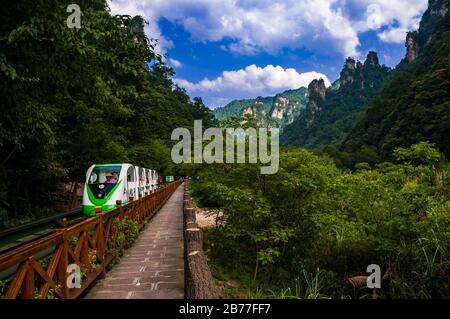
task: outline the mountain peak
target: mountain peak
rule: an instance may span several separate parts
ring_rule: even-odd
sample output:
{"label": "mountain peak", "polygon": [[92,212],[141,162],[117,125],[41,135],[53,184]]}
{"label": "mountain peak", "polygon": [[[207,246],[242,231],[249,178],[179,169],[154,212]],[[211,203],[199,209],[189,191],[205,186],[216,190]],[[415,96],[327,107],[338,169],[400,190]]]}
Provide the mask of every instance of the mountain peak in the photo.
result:
{"label": "mountain peak", "polygon": [[443,31],[448,29],[449,21],[450,1],[446,0],[429,0],[429,5],[421,20],[419,30],[407,33],[405,46],[407,47],[406,58],[409,62],[416,60],[425,48],[437,34],[442,34]]}
{"label": "mountain peak", "polygon": [[356,64],[356,60],[354,58],[350,57],[348,57],[345,62],[345,64],[344,69],[353,70],[355,70]]}
{"label": "mountain peak", "polygon": [[356,60],[350,57],[346,59],[343,70],[341,72],[340,76],[340,80],[341,86],[344,86],[354,81],[354,77],[356,68]]}
{"label": "mountain peak", "polygon": [[369,51],[365,62],[366,66],[368,64],[376,66],[380,65],[379,64],[379,60],[377,52],[373,51]]}
{"label": "mountain peak", "polygon": [[311,82],[308,87],[310,97],[315,96],[320,97],[320,99],[325,100],[326,94],[326,87],[325,82],[322,78],[320,79],[316,79]]}

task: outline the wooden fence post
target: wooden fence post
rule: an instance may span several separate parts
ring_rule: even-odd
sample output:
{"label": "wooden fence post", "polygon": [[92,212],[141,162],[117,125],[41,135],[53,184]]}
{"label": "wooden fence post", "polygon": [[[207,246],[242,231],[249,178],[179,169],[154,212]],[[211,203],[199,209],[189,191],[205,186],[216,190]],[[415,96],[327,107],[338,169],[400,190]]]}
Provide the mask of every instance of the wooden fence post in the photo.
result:
{"label": "wooden fence post", "polygon": [[67,285],[67,280],[68,276],[67,272],[68,266],[68,239],[66,234],[66,230],[63,230],[63,240],[61,244],[62,246],[62,250],[60,258],[58,265],[58,279],[59,283],[61,286],[61,294],[63,299],[68,299],[69,297],[69,289]]}

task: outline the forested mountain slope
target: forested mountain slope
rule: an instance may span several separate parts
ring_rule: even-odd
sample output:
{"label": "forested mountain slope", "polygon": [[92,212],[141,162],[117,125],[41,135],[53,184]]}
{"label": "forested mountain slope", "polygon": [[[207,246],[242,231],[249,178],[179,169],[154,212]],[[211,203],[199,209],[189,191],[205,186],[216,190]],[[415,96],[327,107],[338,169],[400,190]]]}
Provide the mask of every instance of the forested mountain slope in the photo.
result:
{"label": "forested mountain slope", "polygon": [[373,163],[391,159],[392,150],[399,146],[406,147],[421,141],[429,141],[435,144],[448,157],[450,153],[450,16],[450,0],[430,0],[428,9],[423,16],[418,32],[408,33],[407,40],[407,54],[405,58],[393,73],[392,77],[380,93],[373,101],[364,117],[352,131],[341,146],[342,154],[353,163],[362,162]]}
{"label": "forested mountain slope", "polygon": [[347,134],[363,115],[371,99],[379,92],[389,72],[388,68],[379,64],[378,55],[374,52],[369,52],[365,63],[357,62],[352,58],[347,58],[339,80],[339,88],[333,87],[326,89],[323,81],[313,81],[309,87],[309,102],[307,108],[301,112],[297,119],[285,129],[281,137],[282,144],[286,146],[299,146],[311,149],[316,149],[332,145],[338,147]]}
{"label": "forested mountain slope", "polygon": [[308,90],[303,87],[295,90],[289,90],[271,97],[259,97],[255,99],[236,100],[221,108],[214,109],[214,116],[219,120],[229,119],[233,117],[241,117],[250,115],[255,118],[260,126],[269,127],[277,127],[282,129],[287,125],[293,122],[294,120],[306,106],[308,99]]}

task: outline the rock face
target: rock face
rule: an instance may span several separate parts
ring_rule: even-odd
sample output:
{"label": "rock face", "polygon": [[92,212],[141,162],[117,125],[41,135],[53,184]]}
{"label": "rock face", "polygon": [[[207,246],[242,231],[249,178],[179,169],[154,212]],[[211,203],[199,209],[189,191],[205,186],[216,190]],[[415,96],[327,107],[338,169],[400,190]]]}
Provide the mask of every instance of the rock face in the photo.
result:
{"label": "rock face", "polygon": [[[282,129],[294,121],[295,119],[306,106],[309,99],[308,89],[304,87],[294,90],[289,90],[272,97],[259,97],[253,100],[239,100],[231,102],[227,106],[215,110],[214,113],[217,119],[221,120],[226,118],[250,116],[256,118],[258,125],[270,128],[274,127]],[[325,94],[326,89],[323,82],[322,94]]]}
{"label": "rock face", "polygon": [[356,63],[355,59],[349,57],[346,61],[343,70],[341,71],[340,78],[340,82],[341,86],[344,86],[352,82],[353,84],[356,67]]}
{"label": "rock face", "polygon": [[276,119],[282,120],[284,116],[286,109],[289,103],[289,100],[285,97],[281,96],[277,98],[276,99],[273,110],[272,110],[271,114],[271,118]]}
{"label": "rock face", "polygon": [[325,100],[326,98],[326,88],[325,83],[323,79],[318,79],[320,80],[313,80],[310,84],[308,88],[310,99],[316,97],[320,98],[321,100]]}
{"label": "rock face", "polygon": [[279,120],[283,119],[284,114],[284,110],[276,108],[275,108],[272,113],[271,118],[276,119],[281,119]]}
{"label": "rock face", "polygon": [[419,55],[420,51],[420,46],[418,38],[418,33],[416,32],[409,32],[407,35],[406,39],[406,43],[405,45],[407,49],[407,52],[406,57],[409,62],[416,60]]}
{"label": "rock face", "polygon": [[374,66],[378,66],[379,65],[379,61],[377,53],[373,51],[370,51],[367,56],[367,58],[365,62],[365,64],[369,64]]}
{"label": "rock face", "polygon": [[413,62],[421,55],[425,47],[430,44],[439,28],[435,26],[448,24],[449,9],[450,5],[448,0],[429,0],[429,8],[424,14],[421,21],[419,31],[409,32],[407,33],[405,47],[406,45],[406,58],[408,62]]}
{"label": "rock face", "polygon": [[242,116],[248,116],[246,115],[255,116],[256,114],[256,112],[254,108],[252,107],[248,107],[250,108],[245,109],[243,112]]}
{"label": "rock face", "polygon": [[307,127],[310,127],[314,121],[315,114],[321,112],[323,108],[323,105],[326,99],[326,95],[327,91],[323,78],[318,80],[313,80],[310,84],[308,88],[309,98],[309,102],[304,114],[307,123]]}

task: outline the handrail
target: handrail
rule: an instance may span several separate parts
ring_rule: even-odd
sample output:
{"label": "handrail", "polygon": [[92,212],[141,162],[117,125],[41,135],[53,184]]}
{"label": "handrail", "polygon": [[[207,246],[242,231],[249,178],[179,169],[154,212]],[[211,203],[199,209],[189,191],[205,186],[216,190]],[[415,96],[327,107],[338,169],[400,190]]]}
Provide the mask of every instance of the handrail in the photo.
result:
{"label": "handrail", "polygon": [[[96,278],[105,276],[106,267],[113,258],[111,251],[115,244],[119,232],[115,224],[115,220],[122,220],[127,217],[139,224],[140,230],[145,226],[145,222],[155,215],[182,182],[176,181],[160,189],[149,195],[122,206],[119,202],[117,208],[104,214],[99,213],[76,224],[60,228],[55,232],[4,253],[0,254],[0,272],[18,265],[12,280],[7,286],[5,298],[9,299],[20,298],[32,299],[37,298],[46,298],[50,288],[58,298],[73,299],[80,296]],[[69,288],[67,281],[73,275],[68,270],[68,266],[73,264],[78,265],[84,277],[79,288]],[[45,267],[38,262],[38,254],[47,254],[49,259],[48,266]],[[123,250],[126,243],[126,238],[118,249]],[[93,264],[91,260],[97,260],[97,264]]]}

